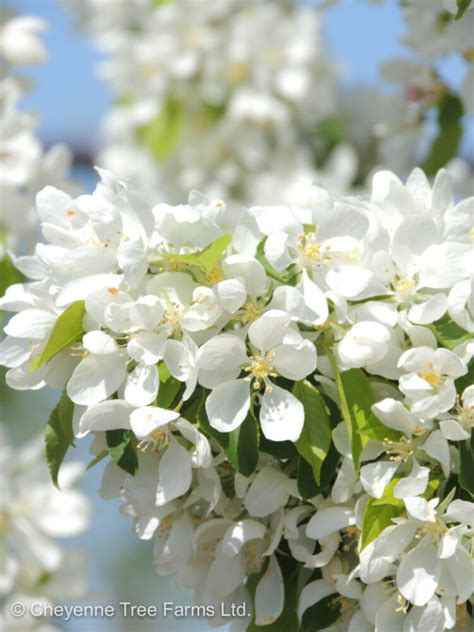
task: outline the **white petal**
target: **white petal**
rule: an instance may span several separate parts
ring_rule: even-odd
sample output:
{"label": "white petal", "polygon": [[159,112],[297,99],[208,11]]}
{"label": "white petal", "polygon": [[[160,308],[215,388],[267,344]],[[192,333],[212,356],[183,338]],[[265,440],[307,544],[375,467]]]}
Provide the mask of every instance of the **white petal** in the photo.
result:
{"label": "white petal", "polygon": [[260,422],[263,433],[267,439],[274,441],[296,441],[299,437],[303,428],[304,422],[304,409],[302,403],[294,396],[289,392],[282,388],[272,384],[271,390],[266,390],[262,399],[262,403],[260,411]]}
{"label": "white petal", "polygon": [[249,339],[256,348],[263,354],[272,349],[281,343],[291,321],[291,317],[286,313],[279,310],[270,310],[264,314],[250,325],[248,332]]}
{"label": "white petal", "polygon": [[378,499],[382,497],[385,487],[390,481],[401,463],[394,461],[377,461],[363,466],[360,471],[360,480],[365,490],[369,495]]}
{"label": "white petal", "polygon": [[431,433],[431,434],[421,447],[428,455],[435,459],[441,464],[445,478],[449,477],[450,469],[450,457],[449,444],[439,429]]}
{"label": "white petal", "polygon": [[101,431],[117,429],[125,429],[130,428],[130,416],[132,408],[125,400],[109,400],[101,402],[88,409],[82,416],[79,421],[79,430],[78,437],[84,436],[91,431]]}
{"label": "white petal", "polygon": [[238,336],[230,334],[221,334],[211,339],[202,345],[197,353],[196,364],[198,368],[210,370],[225,370],[240,366],[248,362],[247,354],[245,344]]}
{"label": "white petal", "polygon": [[157,366],[147,366],[139,365],[127,376],[124,389],[124,398],[133,406],[146,406],[154,401],[157,397],[159,385],[159,378]]}
{"label": "white petal", "polygon": [[206,410],[211,426],[222,432],[229,432],[235,429],[243,422],[246,417],[250,407],[250,395],[249,382],[244,379],[238,379],[225,382],[216,387],[210,394],[206,401]]}
{"label": "white petal", "polygon": [[306,532],[308,536],[316,540],[322,539],[335,532],[355,524],[355,518],[353,510],[347,507],[341,506],[336,507],[331,507],[317,511],[316,514],[312,517],[307,526]]}
{"label": "white petal", "polygon": [[335,588],[331,586],[323,579],[319,579],[311,582],[303,588],[300,594],[298,606],[298,616],[300,621],[305,611],[312,606],[326,597],[336,592]]}
{"label": "white petal", "polygon": [[191,484],[192,478],[192,474],[191,457],[187,450],[171,437],[169,446],[168,446],[159,463],[158,472],[158,484],[156,494],[156,505],[161,506],[181,496],[187,492]]}
{"label": "white petal", "polygon": [[429,477],[430,469],[419,465],[415,460],[410,475],[400,480],[396,485],[394,489],[394,494],[395,498],[413,497],[417,496],[423,493],[427,486]]}
{"label": "white petal", "polygon": [[440,564],[436,554],[436,550],[432,544],[422,541],[418,546],[410,551],[402,558],[397,574],[397,583],[400,593],[409,601],[413,604],[419,606],[425,605],[432,597],[438,585],[438,581],[440,572]]}
{"label": "white petal", "polygon": [[175,420],[179,417],[179,412],[167,410],[156,406],[146,406],[133,411],[130,416],[130,426],[135,435],[138,439],[142,439],[150,435],[156,428],[161,427]]}
{"label": "white petal", "polygon": [[302,340],[300,344],[287,344],[285,338],[283,343],[277,347],[274,355],[273,364],[277,372],[281,375],[291,380],[298,381],[303,379],[315,370],[317,359],[316,350],[314,344],[308,340]]}
{"label": "white petal", "polygon": [[41,339],[47,336],[53,327],[57,319],[57,316],[47,311],[39,309],[26,309],[12,317],[4,328],[5,334],[17,338]]}
{"label": "white petal", "polygon": [[163,357],[166,346],[166,336],[157,334],[152,332],[141,332],[131,339],[127,346],[127,350],[130,357],[138,362],[148,365],[153,365],[158,363]]}
{"label": "white petal", "polygon": [[283,610],[284,600],[284,586],[282,573],[276,557],[273,554],[270,558],[268,566],[263,576],[257,585],[255,596],[255,621],[256,625],[268,625],[277,620]]}
{"label": "white petal", "polygon": [[246,494],[244,501],[244,505],[250,515],[254,517],[264,517],[276,511],[281,507],[285,506],[289,498],[289,493],[287,487],[287,478],[285,474],[271,467],[264,467],[257,475]]}
{"label": "white petal", "polygon": [[67,392],[70,398],[74,403],[82,405],[90,405],[95,404],[107,398],[117,391],[124,379],[126,374],[126,369],[124,360],[117,354],[110,354],[105,356],[100,356],[90,355],[80,362],[74,371],[67,385]]}

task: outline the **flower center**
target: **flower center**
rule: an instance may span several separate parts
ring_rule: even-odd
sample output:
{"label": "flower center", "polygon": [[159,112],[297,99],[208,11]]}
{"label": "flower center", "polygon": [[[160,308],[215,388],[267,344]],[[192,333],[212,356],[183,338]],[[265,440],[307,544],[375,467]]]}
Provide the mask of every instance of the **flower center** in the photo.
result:
{"label": "flower center", "polygon": [[427,370],[419,372],[419,376],[434,388],[440,385],[441,381],[441,377],[437,371],[434,368],[432,364],[429,364]]}
{"label": "flower center", "polygon": [[414,287],[416,286],[416,279],[403,276],[397,276],[393,284],[394,289],[402,299],[407,299],[412,295]]}
{"label": "flower center", "polygon": [[439,544],[446,533],[447,533],[448,529],[444,523],[436,519],[436,521],[432,522],[431,521],[423,523],[421,527],[420,532],[421,537],[428,535],[431,539],[435,545],[440,545]]}
{"label": "flower center", "polygon": [[460,419],[463,425],[470,427],[474,426],[474,406],[462,406],[460,409]]}
{"label": "flower center", "polygon": [[387,438],[383,439],[383,443],[386,448],[385,452],[389,457],[389,461],[404,461],[415,453],[415,448],[411,440],[405,437],[401,437],[400,441],[392,441]]}
{"label": "flower center", "polygon": [[248,324],[256,320],[262,313],[261,307],[250,301],[245,303],[243,307],[243,313],[241,319],[244,324]]}
{"label": "flower center", "polygon": [[263,554],[267,546],[265,539],[259,539],[257,540],[250,540],[243,545],[240,551],[240,560],[246,570],[250,574],[255,573],[260,570],[264,558]]}
{"label": "flower center", "polygon": [[181,314],[181,311],[179,305],[173,302],[168,302],[167,306],[164,312],[162,319],[162,324],[170,327],[175,330],[178,327]]}
{"label": "flower center", "polygon": [[[273,361],[273,355],[268,352],[264,357],[257,355],[250,356],[251,364],[244,368],[244,370],[252,374],[255,379],[252,387],[256,390],[260,389],[263,381],[270,376],[273,377],[278,377],[271,362]],[[249,376],[250,380],[251,376]]]}

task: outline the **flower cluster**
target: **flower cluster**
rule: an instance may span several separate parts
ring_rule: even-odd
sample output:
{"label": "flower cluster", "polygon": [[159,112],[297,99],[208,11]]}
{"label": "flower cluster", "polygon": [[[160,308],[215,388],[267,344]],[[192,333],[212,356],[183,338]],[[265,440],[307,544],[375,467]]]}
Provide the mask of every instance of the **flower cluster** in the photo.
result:
{"label": "flower cluster", "polygon": [[45,151],[36,134],[38,123],[36,115],[19,110],[19,102],[31,87],[31,82],[15,73],[18,67],[43,63],[47,58],[47,52],[39,36],[46,28],[46,23],[34,16],[12,17],[8,12],[2,12],[0,19],[0,39],[2,43],[0,50],[0,105],[2,113],[0,121],[0,136],[2,163],[0,179],[0,267],[5,274],[3,261],[9,248],[18,253],[20,246],[31,248],[37,242],[35,200],[36,193],[48,183],[73,191],[75,187],[66,179],[72,158],[69,151],[65,145],[56,145]]}
{"label": "flower cluster", "polygon": [[[26,606],[34,602],[49,604],[60,604],[67,600],[83,599],[87,593],[87,561],[83,550],[62,547],[58,539],[74,537],[85,531],[88,526],[90,517],[90,507],[88,499],[74,486],[82,471],[82,466],[76,462],[69,462],[62,468],[60,478],[61,492],[52,485],[43,455],[44,448],[42,438],[38,438],[18,449],[9,445],[3,430],[1,434],[0,513],[0,618],[3,630],[34,630],[41,624],[31,616],[22,617],[21,623],[9,609],[12,604],[20,602]],[[47,630],[56,630],[56,627],[49,626]]]}
{"label": "flower cluster", "polygon": [[[472,465],[474,314],[472,227],[473,198],[454,203],[450,174],[441,170],[431,186],[421,169],[414,170],[404,185],[391,171],[376,172],[369,197],[339,197],[315,185],[310,207],[256,206],[237,212],[193,190],[187,204],[148,206],[129,185],[100,170],[101,180],[93,194],[74,198],[50,186],[37,195],[37,210],[46,244],[38,244],[33,255],[17,258],[16,265],[31,281],[11,286],[0,301],[1,308],[15,313],[5,327],[6,339],[0,344],[0,362],[8,367],[7,384],[14,389],[65,388],[57,414],[72,436],[93,435],[94,462],[108,458],[101,490],[103,498],[122,497],[121,513],[131,517],[136,537],[154,540],[154,563],[159,574],[172,575],[177,585],[194,589],[199,604],[248,601],[257,625],[267,625],[284,616],[294,628],[313,629],[315,620],[330,625],[340,617],[349,630],[445,630],[469,615],[472,586],[472,540],[474,520]],[[62,459],[51,450],[50,470],[57,475]]]}
{"label": "flower cluster", "polygon": [[[108,113],[104,124],[105,144],[97,162],[121,177],[132,177],[142,190],[176,203],[184,199],[190,189],[199,189],[211,197],[221,197],[229,201],[272,203],[290,201],[316,177],[314,147],[316,125],[333,111],[335,95],[335,70],[324,54],[320,12],[305,3],[228,0],[221,2],[203,2],[199,0],[159,3],[152,0],[66,1],[75,8],[105,57],[100,67],[101,74],[117,98],[117,103]],[[341,188],[350,183],[355,171],[355,156],[346,146],[334,155],[329,173],[322,172]]]}

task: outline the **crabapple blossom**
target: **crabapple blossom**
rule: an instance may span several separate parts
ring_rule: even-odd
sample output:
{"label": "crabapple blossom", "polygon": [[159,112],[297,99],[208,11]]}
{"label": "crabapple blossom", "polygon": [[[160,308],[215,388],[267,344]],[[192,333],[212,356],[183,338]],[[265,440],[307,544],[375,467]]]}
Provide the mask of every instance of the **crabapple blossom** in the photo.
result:
{"label": "crabapple blossom", "polygon": [[[370,195],[345,197],[315,185],[308,207],[254,206],[237,213],[225,203],[192,191],[186,203],[175,206],[141,198],[136,188],[100,169],[101,180],[93,194],[76,198],[49,186],[37,195],[40,227],[46,243],[13,260],[28,280],[8,287],[0,306],[14,314],[4,326],[5,338],[0,344],[0,362],[7,367],[6,384],[17,389],[61,388],[69,411],[65,420],[77,440],[91,434],[94,462],[108,457],[100,491],[104,499],[121,498],[120,512],[130,518],[136,538],[153,541],[153,561],[158,574],[171,576],[177,586],[192,589],[199,604],[244,603],[259,626],[282,620],[288,593],[294,594],[293,623],[304,627],[320,609],[343,630],[409,630],[452,629],[467,613],[472,591],[472,355],[470,312],[472,263],[467,226],[473,199],[454,201],[449,173],[441,170],[433,184],[417,169],[403,182],[387,171],[375,172]],[[225,617],[214,620],[216,626],[230,623]]]}

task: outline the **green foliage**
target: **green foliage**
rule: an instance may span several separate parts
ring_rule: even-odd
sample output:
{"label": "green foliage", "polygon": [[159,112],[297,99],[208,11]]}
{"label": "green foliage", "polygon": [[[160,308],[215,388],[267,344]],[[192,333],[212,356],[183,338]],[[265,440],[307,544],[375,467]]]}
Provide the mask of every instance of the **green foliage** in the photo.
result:
{"label": "green foliage", "polygon": [[272,441],[268,439],[263,435],[261,435],[260,440],[260,451],[264,452],[273,456],[278,459],[285,460],[298,455],[298,453],[294,443],[289,441]]}
{"label": "green foliage", "polygon": [[172,377],[168,369],[162,361],[158,367],[160,384],[157,398],[156,405],[162,408],[168,409],[172,408],[182,387],[182,383]]}
{"label": "green foliage", "polygon": [[329,422],[328,412],[324,401],[318,390],[311,384],[307,380],[296,382],[293,389],[293,393],[302,403],[304,408],[305,418],[303,429],[299,438],[295,443],[296,448],[302,457],[311,465],[316,483],[320,485],[322,464],[326,457],[331,443],[331,428]]}
{"label": "green foliage", "polygon": [[302,456],[298,457],[297,476],[297,482],[298,490],[304,500],[317,496],[319,492],[319,487],[316,483],[312,467]]}
{"label": "green foliage", "polygon": [[268,261],[265,255],[264,248],[267,237],[265,237],[257,246],[255,257],[258,260],[265,270],[267,276],[281,283],[285,284],[294,285],[297,278],[297,273],[292,265],[288,269],[281,273],[274,269]]}
{"label": "green foliage", "polygon": [[55,486],[59,488],[58,481],[58,476],[61,465],[70,446],[74,444],[73,423],[73,417],[74,405],[64,391],[59,402],[52,411],[49,418],[45,433],[45,445],[46,459],[52,480]]}
{"label": "green foliage", "polygon": [[474,500],[474,433],[472,433],[470,440],[463,441],[459,443],[460,464],[459,473],[459,483],[464,490],[469,493],[472,499]]}
{"label": "green foliage", "polygon": [[23,278],[21,274],[14,266],[10,258],[6,254],[0,261],[0,296],[4,295],[7,288],[11,285],[22,282]]}
{"label": "green foliage", "polygon": [[168,98],[165,102],[159,114],[151,121],[140,128],[137,133],[139,141],[143,143],[151,152],[154,158],[160,163],[167,159],[174,151],[177,145],[183,128],[184,120],[184,115],[182,105],[176,99]]}
{"label": "green foliage", "polygon": [[457,155],[458,148],[462,137],[462,126],[461,121],[463,114],[463,106],[459,97],[451,94],[447,94],[442,98],[438,104],[438,114],[437,118],[438,126],[438,134],[434,140],[429,151],[428,155],[421,166],[428,176],[433,176],[453,158]]}
{"label": "green foliage", "polygon": [[[200,252],[187,254],[161,253],[156,259],[176,264],[182,264],[188,266],[194,266],[200,269],[206,274],[212,273],[215,269],[220,258],[232,241],[231,235],[226,234],[219,237]],[[157,261],[152,261],[153,265]]]}
{"label": "green foliage", "polygon": [[82,299],[70,305],[58,318],[41,354],[33,359],[30,364],[30,368],[32,371],[36,370],[53,358],[59,352],[67,348],[76,341],[81,340],[84,333],[83,324],[82,324],[85,311],[85,303]]}
{"label": "green foliage", "polygon": [[352,454],[354,461],[354,466],[357,474],[360,464],[360,456],[369,439],[383,440],[385,438],[396,440],[400,437],[400,433],[387,427],[380,422],[371,410],[371,406],[375,403],[375,397],[370,383],[361,369],[352,369],[337,375],[337,384],[343,417],[347,425],[351,439]]}
{"label": "green foliage", "polygon": [[238,472],[245,476],[249,476],[253,473],[257,466],[259,454],[259,427],[257,421],[250,411],[248,415],[241,425],[229,434],[228,446],[225,451],[228,459]]}
{"label": "green foliage", "polygon": [[138,468],[138,459],[132,442],[133,434],[130,430],[117,429],[106,431],[106,440],[108,448],[108,452],[113,462],[126,472],[133,476],[136,472]]}
{"label": "green foliage", "polygon": [[461,19],[469,7],[471,3],[471,0],[457,0],[457,12],[455,16],[455,20],[457,20]]}
{"label": "green foliage", "polygon": [[439,344],[451,350],[469,340],[473,337],[453,321],[450,317],[446,315],[442,318],[431,325],[431,328],[437,339]]}
{"label": "green foliage", "polygon": [[[398,482],[405,477],[397,476],[387,485],[381,498],[380,499],[370,498],[368,502],[364,513],[362,533],[362,549],[378,537],[383,530],[393,524],[393,519],[398,517],[404,513],[405,507],[403,500],[394,496],[394,489]],[[434,478],[429,481],[426,491],[421,496],[427,499],[431,497],[440,484],[440,479]]]}
{"label": "green foliage", "polygon": [[302,628],[303,632],[312,632],[318,630],[324,630],[335,624],[341,615],[341,605],[339,600],[337,600],[338,594],[335,593],[322,599],[305,611],[302,618]]}

